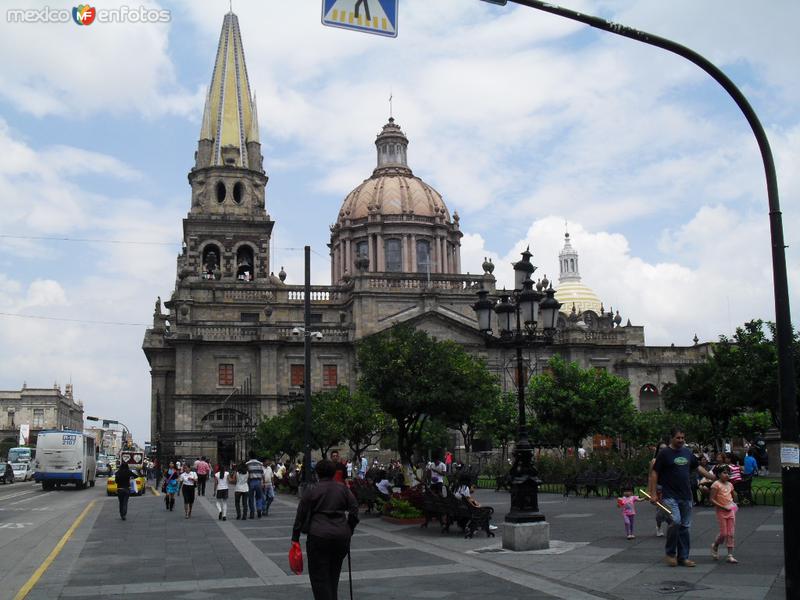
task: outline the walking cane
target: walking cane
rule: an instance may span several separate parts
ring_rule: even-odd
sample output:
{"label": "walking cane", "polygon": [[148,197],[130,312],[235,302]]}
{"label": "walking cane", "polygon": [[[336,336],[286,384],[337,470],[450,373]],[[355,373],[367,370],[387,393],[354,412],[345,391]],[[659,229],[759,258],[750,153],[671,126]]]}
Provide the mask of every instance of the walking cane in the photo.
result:
{"label": "walking cane", "polygon": [[351,566],[351,561],[350,548],[348,544],[347,559],[348,557],[348,572],[349,580],[350,600],[354,599],[353,598],[352,575]]}

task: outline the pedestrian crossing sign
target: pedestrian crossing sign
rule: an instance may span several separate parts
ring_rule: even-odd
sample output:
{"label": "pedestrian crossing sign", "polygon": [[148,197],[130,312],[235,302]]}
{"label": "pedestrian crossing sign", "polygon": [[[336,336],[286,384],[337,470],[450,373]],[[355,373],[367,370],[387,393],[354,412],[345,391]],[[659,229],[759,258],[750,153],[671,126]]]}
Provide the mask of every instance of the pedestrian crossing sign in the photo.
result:
{"label": "pedestrian crossing sign", "polygon": [[390,37],[397,37],[398,0],[322,0],[322,24],[329,26],[350,29]]}

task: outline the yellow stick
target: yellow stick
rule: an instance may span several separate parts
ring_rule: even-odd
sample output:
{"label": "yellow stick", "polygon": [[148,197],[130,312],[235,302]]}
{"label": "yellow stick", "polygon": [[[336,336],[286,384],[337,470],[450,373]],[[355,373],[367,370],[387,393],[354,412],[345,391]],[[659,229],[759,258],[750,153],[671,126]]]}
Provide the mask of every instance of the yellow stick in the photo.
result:
{"label": "yellow stick", "polygon": [[[656,501],[656,505],[663,510],[668,514],[671,516],[672,514],[670,509],[661,503]],[[640,487],[639,492],[639,493],[645,496],[646,498],[651,499],[651,496],[646,492],[642,489]]]}

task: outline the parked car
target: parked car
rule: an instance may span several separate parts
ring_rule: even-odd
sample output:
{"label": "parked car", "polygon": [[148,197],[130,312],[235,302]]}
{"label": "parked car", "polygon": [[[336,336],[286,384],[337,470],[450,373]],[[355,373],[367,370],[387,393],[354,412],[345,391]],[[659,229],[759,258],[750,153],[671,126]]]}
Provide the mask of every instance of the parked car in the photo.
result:
{"label": "parked car", "polygon": [[[136,495],[142,496],[145,492],[146,486],[146,478],[136,469],[131,469],[135,476],[136,490],[137,490]],[[117,494],[117,486],[114,474],[108,477],[107,486],[107,495],[111,496]]]}
{"label": "parked car", "polygon": [[20,463],[11,463],[13,471],[15,481],[25,481],[32,480],[34,472],[30,463],[24,462]]}

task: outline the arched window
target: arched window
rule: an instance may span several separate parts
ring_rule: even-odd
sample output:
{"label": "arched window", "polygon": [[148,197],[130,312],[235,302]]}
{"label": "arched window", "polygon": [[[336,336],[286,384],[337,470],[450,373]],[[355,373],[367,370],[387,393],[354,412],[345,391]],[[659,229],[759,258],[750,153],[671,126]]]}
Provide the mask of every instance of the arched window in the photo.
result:
{"label": "arched window", "polygon": [[207,431],[237,431],[250,426],[250,417],[244,413],[231,409],[218,409],[207,414],[201,420],[201,429]]}
{"label": "arched window", "polygon": [[248,245],[241,245],[237,251],[237,258],[236,262],[237,266],[237,280],[242,281],[251,281],[255,278],[254,261],[254,253],[252,248]]}
{"label": "arched window", "polygon": [[216,198],[219,203],[221,203],[225,200],[226,194],[226,185],[221,181],[217,181],[215,188]]}
{"label": "arched window", "polygon": [[423,273],[428,272],[430,268],[430,242],[427,240],[416,240],[416,271]]}
{"label": "arched window", "polygon": [[641,412],[649,412],[661,409],[660,399],[658,391],[655,385],[647,383],[640,388],[639,397],[639,407]]}
{"label": "arched window", "polygon": [[368,258],[369,253],[368,242],[366,241],[360,241],[356,243],[356,258]]}
{"label": "arched window", "polygon": [[387,239],[384,244],[385,256],[385,270],[388,272],[400,272],[402,269],[402,262],[401,241],[398,239]]}
{"label": "arched window", "polygon": [[570,271],[574,272],[575,268],[575,263],[574,259],[570,259]]}
{"label": "arched window", "polygon": [[203,249],[201,269],[201,274],[204,279],[214,279],[214,272],[219,269],[220,261],[220,252],[219,247],[215,244],[208,244]]}
{"label": "arched window", "polygon": [[241,182],[237,182],[234,186],[233,191],[233,199],[236,204],[240,204],[242,201],[244,193],[244,187]]}

